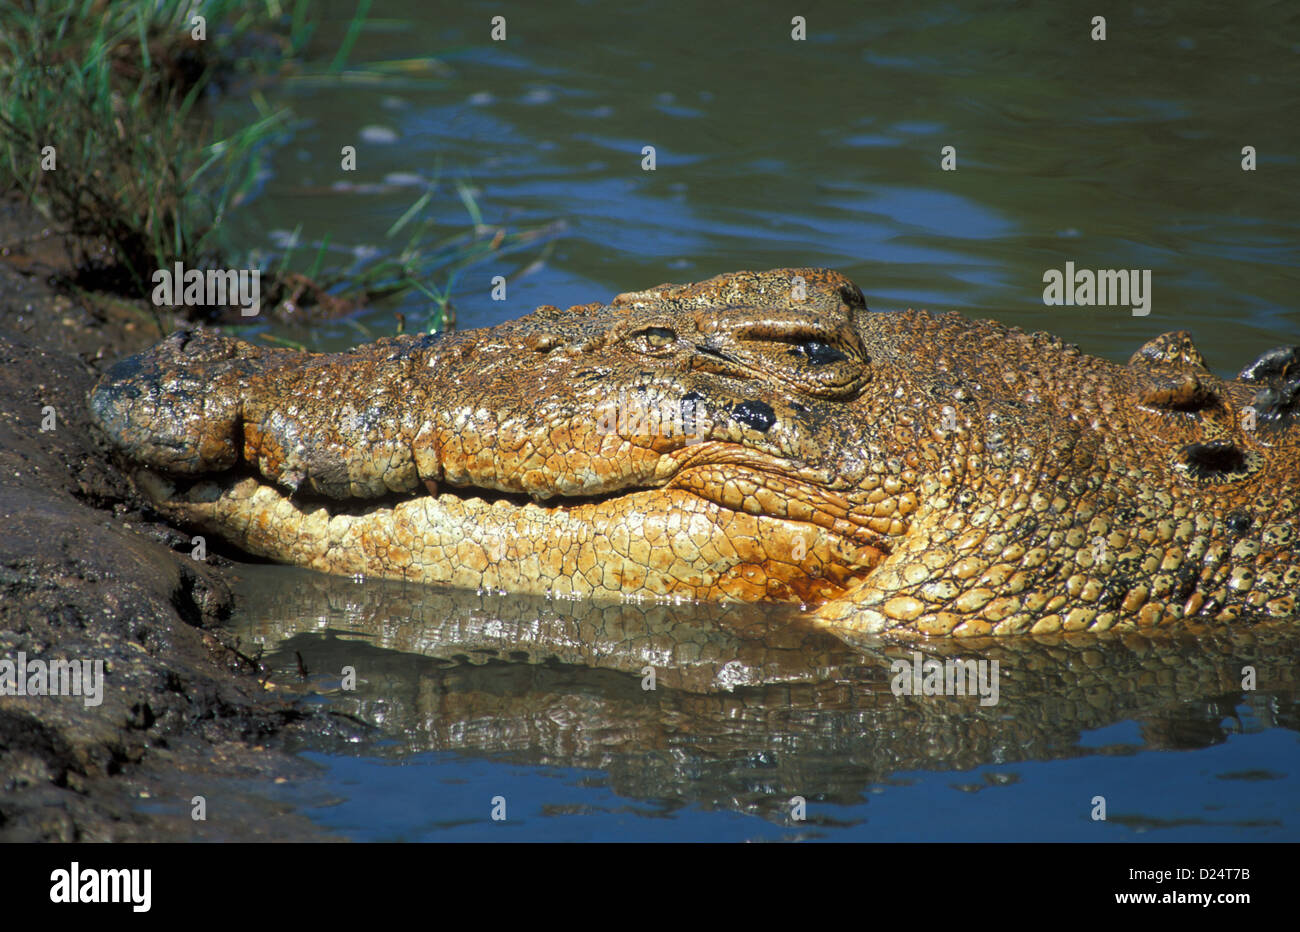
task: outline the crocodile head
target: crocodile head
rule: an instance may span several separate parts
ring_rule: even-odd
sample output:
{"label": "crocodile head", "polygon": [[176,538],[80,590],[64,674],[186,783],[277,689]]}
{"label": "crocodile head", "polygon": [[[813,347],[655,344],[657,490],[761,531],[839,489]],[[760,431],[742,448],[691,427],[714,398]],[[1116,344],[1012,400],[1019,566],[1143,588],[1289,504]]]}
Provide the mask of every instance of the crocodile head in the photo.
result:
{"label": "crocodile head", "polygon": [[666,285],[563,311],[546,306],[516,321],[477,331],[386,339],[340,355],[262,348],[207,330],[182,332],[113,368],[91,395],[94,417],[137,468],[139,484],[168,514],[262,556],[332,572],[560,595],[802,601],[819,605],[819,619],[833,626],[911,634],[991,634],[1155,625],[1192,616],[1217,619],[1292,614],[1299,585],[1300,442],[1293,422],[1297,385],[1294,349],[1266,354],[1233,383],[1213,378],[1185,333],[1169,334],[1143,347],[1125,367],[1088,357],[1053,338],[950,315],[869,313],[858,287],[833,271],[788,269],[726,275],[696,285]]}

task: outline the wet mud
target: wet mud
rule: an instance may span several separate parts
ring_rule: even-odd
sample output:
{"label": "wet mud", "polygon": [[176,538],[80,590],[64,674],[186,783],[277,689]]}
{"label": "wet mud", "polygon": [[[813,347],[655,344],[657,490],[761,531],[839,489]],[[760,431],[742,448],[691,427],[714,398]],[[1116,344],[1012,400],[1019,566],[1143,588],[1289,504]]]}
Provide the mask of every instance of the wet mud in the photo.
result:
{"label": "wet mud", "polygon": [[103,687],[98,705],[81,696],[1,695],[0,703],[0,841],[304,840],[323,836],[288,800],[309,798],[315,767],[289,753],[289,742],[347,737],[361,726],[327,711],[305,708],[295,693],[268,679],[221,624],[232,608],[227,559],[210,551],[205,560],[193,560],[190,537],[162,522],[139,497],[88,420],[85,397],[105,366],[156,341],[165,326],[149,307],[56,284],[66,270],[64,244],[29,208],[13,198],[0,198],[0,557],[0,659],[102,661]]}

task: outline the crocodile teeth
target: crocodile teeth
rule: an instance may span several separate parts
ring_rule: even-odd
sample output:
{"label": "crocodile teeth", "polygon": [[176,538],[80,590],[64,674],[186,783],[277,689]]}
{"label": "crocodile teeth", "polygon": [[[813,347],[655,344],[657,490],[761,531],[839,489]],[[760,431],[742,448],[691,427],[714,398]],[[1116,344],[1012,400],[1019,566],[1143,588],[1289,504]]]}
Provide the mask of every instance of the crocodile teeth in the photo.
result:
{"label": "crocodile teeth", "polygon": [[435,479],[429,478],[424,478],[423,483],[430,496],[438,496],[438,485]]}

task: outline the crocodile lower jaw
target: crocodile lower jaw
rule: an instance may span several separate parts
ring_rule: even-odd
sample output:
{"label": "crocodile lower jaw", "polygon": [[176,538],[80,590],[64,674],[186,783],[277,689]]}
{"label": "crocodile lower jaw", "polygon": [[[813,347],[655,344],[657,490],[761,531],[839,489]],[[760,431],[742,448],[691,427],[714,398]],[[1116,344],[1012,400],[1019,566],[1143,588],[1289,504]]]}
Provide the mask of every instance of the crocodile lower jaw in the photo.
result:
{"label": "crocodile lower jaw", "polygon": [[460,488],[379,503],[310,501],[298,499],[253,477],[178,483],[153,471],[139,470],[136,482],[166,513],[191,526],[216,533],[249,553],[336,574],[376,576],[424,583],[561,596],[730,600],[777,600],[819,604],[835,598],[868,574],[884,555],[880,546],[817,524],[732,510],[681,488],[632,489],[627,492],[542,505],[516,496]]}

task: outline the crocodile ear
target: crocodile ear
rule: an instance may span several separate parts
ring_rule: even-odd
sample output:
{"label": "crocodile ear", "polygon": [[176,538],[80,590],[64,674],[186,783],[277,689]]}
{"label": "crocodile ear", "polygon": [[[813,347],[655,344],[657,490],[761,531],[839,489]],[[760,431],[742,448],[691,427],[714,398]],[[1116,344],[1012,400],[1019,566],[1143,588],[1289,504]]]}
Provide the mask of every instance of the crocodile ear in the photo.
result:
{"label": "crocodile ear", "polygon": [[1150,340],[1132,354],[1128,362],[1129,367],[1166,367],[1203,372],[1210,372],[1204,357],[1196,346],[1190,333],[1186,331],[1180,330],[1165,333]]}

